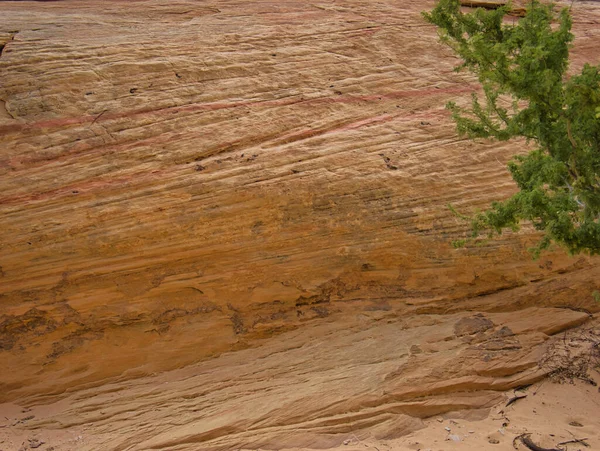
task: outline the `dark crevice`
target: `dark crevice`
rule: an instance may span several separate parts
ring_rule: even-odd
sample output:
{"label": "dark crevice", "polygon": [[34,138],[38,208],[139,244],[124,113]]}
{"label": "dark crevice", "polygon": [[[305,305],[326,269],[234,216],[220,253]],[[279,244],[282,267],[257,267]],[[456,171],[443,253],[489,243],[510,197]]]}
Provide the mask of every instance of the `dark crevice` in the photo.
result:
{"label": "dark crevice", "polygon": [[4,42],[0,42],[0,58],[1,58],[5,47],[8,43],[14,40],[19,31],[18,30],[16,31],[9,32],[9,39]]}

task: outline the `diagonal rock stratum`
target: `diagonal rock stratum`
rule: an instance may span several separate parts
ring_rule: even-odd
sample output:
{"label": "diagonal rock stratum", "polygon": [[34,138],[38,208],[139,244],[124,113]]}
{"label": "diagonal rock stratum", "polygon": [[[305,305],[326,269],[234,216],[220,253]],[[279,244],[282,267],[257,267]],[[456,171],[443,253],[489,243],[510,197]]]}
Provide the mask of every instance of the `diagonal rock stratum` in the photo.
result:
{"label": "diagonal rock stratum", "polygon": [[[419,16],[432,2],[359,1],[281,2],[147,1],[0,2],[0,355],[0,400],[36,406],[66,396],[71,407],[46,415],[35,427],[58,428],[92,423],[106,450],[135,446],[182,448],[196,442],[225,449],[237,443],[282,444],[285,439],[332,444],[344,428],[370,428],[383,436],[416,428],[421,418],[442,411],[491,406],[505,389],[544,376],[536,364],[551,335],[587,320],[588,315],[564,308],[598,309],[591,296],[599,276],[597,259],[567,257],[559,250],[533,262],[526,249],[537,239],[528,231],[457,251],[449,243],[463,234],[465,226],[450,214],[447,203],[467,212],[515,190],[504,165],[525,143],[474,143],[458,139],[443,105],[450,99],[466,102],[478,86],[468,75],[453,73],[454,59]],[[576,38],[572,66],[598,62],[599,6],[585,1],[574,8]],[[112,438],[119,412],[137,411],[125,437]],[[175,391],[147,389],[160,378],[177,378],[187,375]],[[167,417],[152,413],[164,406],[184,413],[174,433]],[[102,394],[110,382],[126,395],[119,402]],[[180,373],[143,377],[201,362]],[[153,424],[141,438],[141,417]],[[93,403],[110,402],[110,414]],[[199,406],[213,415],[189,413]],[[298,435],[267,433],[298,429]]]}

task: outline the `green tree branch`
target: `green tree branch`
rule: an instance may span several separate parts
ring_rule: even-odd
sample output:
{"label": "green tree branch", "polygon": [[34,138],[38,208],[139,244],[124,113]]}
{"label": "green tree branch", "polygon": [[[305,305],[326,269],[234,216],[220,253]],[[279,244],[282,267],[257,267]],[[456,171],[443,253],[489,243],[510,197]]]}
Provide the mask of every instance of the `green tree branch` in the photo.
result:
{"label": "green tree branch", "polygon": [[[458,133],[472,138],[487,138],[503,141],[522,136],[537,147],[526,155],[516,155],[507,166],[520,191],[508,199],[492,203],[490,208],[471,217],[471,240],[485,234],[490,237],[507,229],[518,230],[520,223],[529,222],[544,235],[534,250],[535,256],[555,242],[571,253],[600,254],[600,71],[598,66],[585,65],[580,74],[567,76],[569,51],[573,40],[571,16],[567,7],[557,12],[554,4],[531,0],[523,17],[515,23],[506,23],[504,19],[510,8],[510,4],[495,10],[476,9],[470,13],[462,13],[459,0],[439,0],[434,10],[423,14],[427,21],[437,26],[441,41],[453,49],[462,62],[455,70],[467,70],[476,75],[483,89],[483,104],[475,94],[470,109],[462,108],[451,102],[447,105],[457,126]],[[499,104],[501,100],[510,101],[511,109]]]}

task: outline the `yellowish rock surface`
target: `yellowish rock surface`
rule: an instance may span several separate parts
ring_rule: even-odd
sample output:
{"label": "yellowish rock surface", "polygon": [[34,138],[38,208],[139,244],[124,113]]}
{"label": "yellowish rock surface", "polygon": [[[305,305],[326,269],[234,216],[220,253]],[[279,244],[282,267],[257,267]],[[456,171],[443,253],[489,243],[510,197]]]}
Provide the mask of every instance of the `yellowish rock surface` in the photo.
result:
{"label": "yellowish rock surface", "polygon": [[[247,446],[337,446],[349,431],[366,430],[383,440],[421,428],[423,418],[454,410],[489,408],[503,398],[502,391],[539,380],[549,371],[538,365],[554,334],[588,322],[600,270],[597,259],[568,257],[559,249],[534,262],[527,250],[538,238],[527,231],[456,251],[450,243],[464,234],[466,226],[449,212],[448,203],[467,213],[515,191],[505,165],[512,154],[526,150],[524,143],[469,142],[458,138],[444,106],[449,99],[465,103],[478,88],[471,76],[452,72],[456,61],[419,14],[434,2],[363,1],[271,2],[213,1],[68,1],[0,3],[0,401],[34,409],[36,418],[16,424],[14,431],[86,431],[86,442],[70,436],[59,449],[225,449]],[[600,61],[600,5],[584,1],[573,6],[576,36],[572,68]]]}

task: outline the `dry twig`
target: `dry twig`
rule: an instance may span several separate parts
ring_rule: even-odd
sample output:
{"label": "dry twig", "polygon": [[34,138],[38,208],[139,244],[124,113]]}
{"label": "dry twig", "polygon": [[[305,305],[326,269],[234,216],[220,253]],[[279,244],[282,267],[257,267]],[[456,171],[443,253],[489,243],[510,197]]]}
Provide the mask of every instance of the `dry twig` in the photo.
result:
{"label": "dry twig", "polygon": [[509,399],[505,406],[506,407],[507,407],[519,400],[527,397],[527,395],[515,395],[513,398]]}
{"label": "dry twig", "polygon": [[558,445],[557,446],[569,444],[574,443],[578,443],[582,444],[586,447],[587,447],[591,446],[586,442],[584,441],[588,439],[589,438],[584,438],[580,439],[575,439],[558,443]]}
{"label": "dry twig", "polygon": [[516,450],[516,441],[519,440],[528,448],[533,451],[565,451],[560,449],[554,448],[544,448],[534,443],[531,439],[529,433],[525,433],[516,437],[513,441],[513,446]]}

